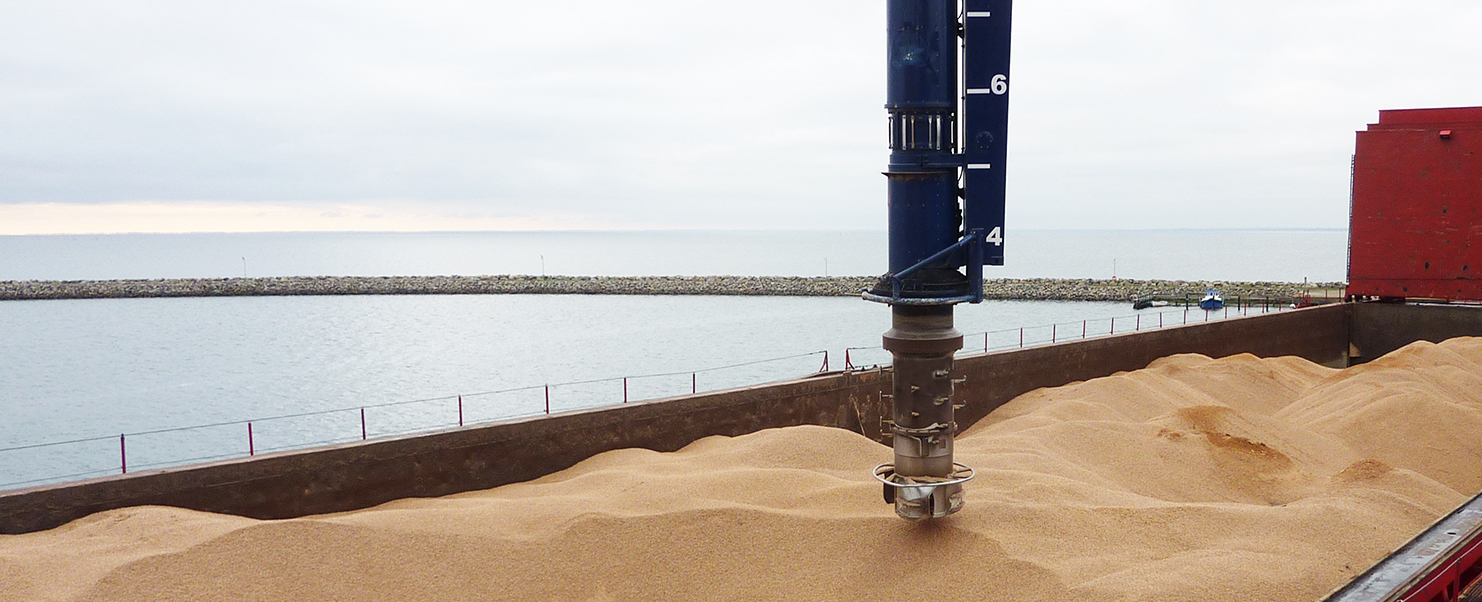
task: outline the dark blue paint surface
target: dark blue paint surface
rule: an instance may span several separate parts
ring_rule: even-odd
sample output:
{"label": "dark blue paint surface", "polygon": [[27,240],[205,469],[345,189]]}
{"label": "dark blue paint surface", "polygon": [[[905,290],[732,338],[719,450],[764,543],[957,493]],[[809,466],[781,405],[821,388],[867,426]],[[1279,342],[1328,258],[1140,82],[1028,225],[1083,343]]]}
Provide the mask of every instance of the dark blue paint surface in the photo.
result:
{"label": "dark blue paint surface", "polygon": [[[1009,96],[1012,83],[1010,75],[1010,59],[1012,0],[966,0],[964,79],[966,87],[964,151],[967,167],[965,180],[964,221],[968,229],[982,229],[986,235],[998,229],[1001,239],[1004,225]],[[1003,265],[1003,244],[990,242],[986,247],[985,262],[990,265]]]}
{"label": "dark blue paint surface", "polygon": [[[979,265],[1004,265],[1003,245],[1008,102],[1011,0],[888,0],[887,110],[890,114],[889,215],[889,272],[895,274],[924,261],[967,236],[980,236],[981,248],[949,254],[931,266],[937,276],[972,263],[960,294],[972,294]],[[963,43],[963,90],[958,84],[958,40]],[[906,279],[926,277],[928,270]],[[964,132],[956,131],[961,116]]]}
{"label": "dark blue paint surface", "polygon": [[[957,198],[957,158],[954,145],[957,98],[957,2],[945,0],[888,0],[888,39],[887,108],[891,116],[891,153],[889,169],[889,212],[890,272],[900,272],[955,243],[960,237]],[[945,260],[940,267],[951,267]]]}

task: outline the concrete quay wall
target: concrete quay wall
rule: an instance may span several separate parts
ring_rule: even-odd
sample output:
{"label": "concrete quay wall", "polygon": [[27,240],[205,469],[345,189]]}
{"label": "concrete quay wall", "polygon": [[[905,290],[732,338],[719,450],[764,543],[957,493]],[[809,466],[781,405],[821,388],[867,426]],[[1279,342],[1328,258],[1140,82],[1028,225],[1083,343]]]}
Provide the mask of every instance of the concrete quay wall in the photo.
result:
{"label": "concrete quay wall", "polygon": [[877,370],[843,374],[541,416],[302,450],[294,450],[191,466],[155,470],[0,493],[0,533],[23,533],[51,528],[99,511],[137,505],[165,505],[265,519],[285,518],[363,508],[406,497],[433,497],[529,480],[562,470],[603,451],[635,447],[671,452],[705,436],[739,435],[773,427],[818,424],[858,430],[856,407],[879,401],[880,382],[889,383],[889,377]]}
{"label": "concrete quay wall", "polygon": [[1439,342],[1459,336],[1482,337],[1482,306],[1458,304],[1411,305],[1391,303],[1361,303],[1352,305],[1350,345],[1349,351],[1351,364],[1367,362],[1416,341]]}
{"label": "concrete quay wall", "polygon": [[[856,296],[877,282],[874,277],[759,277],[737,276],[656,277],[605,277],[500,275],[492,276],[341,277],[294,277],[187,279],[47,281],[0,281],[0,300],[32,300],[236,296],[471,294],[601,294],[634,295],[822,296]],[[1305,286],[1293,283],[1143,280],[1040,279],[985,279],[985,297],[992,299],[1106,301],[1129,302],[1144,295],[1191,296],[1196,299],[1207,289],[1220,289],[1228,299],[1292,299],[1308,291],[1341,289],[1341,284],[1330,283]]]}
{"label": "concrete quay wall", "polygon": [[[24,533],[52,528],[99,511],[148,503],[267,519],[285,518],[364,508],[401,498],[440,496],[529,480],[559,471],[599,453],[631,446],[670,452],[709,435],[736,436],[768,428],[808,424],[846,428],[883,442],[881,420],[890,410],[880,395],[890,388],[891,374],[889,368],[821,374],[810,378],[409,435],[17,490],[0,493],[0,533]],[[1333,305],[960,357],[956,372],[968,379],[960,390],[968,405],[958,412],[959,425],[965,429],[1013,397],[1034,390],[1141,368],[1158,357],[1191,352],[1220,357],[1244,352],[1264,356],[1294,355],[1330,365],[1343,365],[1349,346],[1351,305]],[[888,461],[889,449],[881,446],[880,461]]]}
{"label": "concrete quay wall", "polygon": [[1183,353],[1197,353],[1216,358],[1246,353],[1262,357],[1295,356],[1337,368],[1346,365],[1351,305],[1338,304],[1158,329],[966,357],[958,361],[958,370],[968,378],[962,387],[962,399],[972,400],[956,414],[961,429],[966,429],[1009,400],[1039,388],[1052,387],[1144,368],[1158,358]]}

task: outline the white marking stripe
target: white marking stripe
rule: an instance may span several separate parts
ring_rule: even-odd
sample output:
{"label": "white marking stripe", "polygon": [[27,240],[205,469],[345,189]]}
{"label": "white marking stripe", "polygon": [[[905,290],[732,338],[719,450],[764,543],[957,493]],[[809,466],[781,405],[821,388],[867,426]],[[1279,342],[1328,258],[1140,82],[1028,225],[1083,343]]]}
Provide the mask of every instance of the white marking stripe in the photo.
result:
{"label": "white marking stripe", "polygon": [[966,166],[970,169],[990,169],[992,164],[969,164]]}
{"label": "white marking stripe", "polygon": [[993,94],[993,91],[989,88],[969,88],[966,90],[967,94]]}
{"label": "white marking stripe", "polygon": [[967,12],[966,15],[968,17],[990,17],[991,13],[987,11],[982,11],[980,12]]}

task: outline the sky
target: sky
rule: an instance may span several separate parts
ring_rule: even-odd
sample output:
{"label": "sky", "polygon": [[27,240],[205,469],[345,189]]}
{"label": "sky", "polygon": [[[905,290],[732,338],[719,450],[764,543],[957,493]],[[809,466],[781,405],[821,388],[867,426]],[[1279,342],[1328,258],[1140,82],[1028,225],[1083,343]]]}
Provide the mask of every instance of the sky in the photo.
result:
{"label": "sky", "polygon": [[[463,1],[188,1],[8,0],[0,5],[0,234],[226,231],[708,229],[884,229],[886,206],[885,28],[883,0],[759,0],[717,3],[670,0]],[[1015,5],[1009,142],[1007,229],[1340,228],[1346,225],[1353,136],[1384,109],[1482,105],[1482,44],[1475,43],[1482,7],[1476,0],[1324,1],[1022,0]]]}

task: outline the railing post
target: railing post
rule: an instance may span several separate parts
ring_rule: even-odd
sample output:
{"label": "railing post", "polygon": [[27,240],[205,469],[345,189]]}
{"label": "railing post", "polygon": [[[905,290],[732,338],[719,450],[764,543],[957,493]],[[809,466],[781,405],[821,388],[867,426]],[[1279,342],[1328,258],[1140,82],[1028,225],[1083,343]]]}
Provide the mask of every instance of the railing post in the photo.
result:
{"label": "railing post", "polygon": [[249,456],[255,456],[255,445],[253,431],[253,426],[252,422],[247,422],[247,431],[249,442]]}
{"label": "railing post", "polygon": [[697,393],[697,373],[692,373],[692,394]]}
{"label": "railing post", "polygon": [[1163,323],[1164,317],[1164,313],[1166,312],[1159,312],[1158,317],[1159,315],[1159,329],[1163,328],[1164,322]]}
{"label": "railing post", "polygon": [[1019,347],[1023,349],[1024,343],[1024,329],[1022,326],[1019,330]]}
{"label": "railing post", "polygon": [[1057,334],[1058,324],[1052,324],[1052,343],[1055,343],[1057,339]]}
{"label": "railing post", "polygon": [[1115,334],[1115,317],[1112,317],[1111,320],[1110,333],[1108,334]]}
{"label": "railing post", "polygon": [[1140,331],[1140,319],[1141,313],[1137,314],[1136,313],[1135,331]]}
{"label": "railing post", "polygon": [[550,414],[550,387],[547,383],[544,387],[545,401],[545,414]]}
{"label": "railing post", "polygon": [[629,399],[628,384],[628,377],[623,377],[623,403],[628,403]]}
{"label": "railing post", "polygon": [[821,368],[818,372],[827,372],[829,368],[829,354],[827,350],[823,350],[823,363]]}
{"label": "railing post", "polygon": [[984,352],[986,353],[990,350],[989,343],[989,332],[984,332]]}
{"label": "railing post", "polygon": [[459,426],[464,426],[464,412],[463,401],[460,394],[457,398],[458,410],[458,421]]}
{"label": "railing post", "polygon": [[1087,336],[1087,325],[1088,321],[1083,319],[1082,339],[1085,339]]}
{"label": "railing post", "polygon": [[126,452],[125,435],[121,433],[119,438],[120,444],[121,474],[127,474],[127,461]]}
{"label": "railing post", "polygon": [[362,429],[362,440],[368,439],[367,432],[365,413],[365,408],[360,408],[360,421]]}

